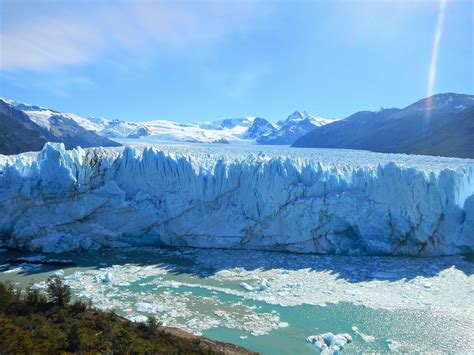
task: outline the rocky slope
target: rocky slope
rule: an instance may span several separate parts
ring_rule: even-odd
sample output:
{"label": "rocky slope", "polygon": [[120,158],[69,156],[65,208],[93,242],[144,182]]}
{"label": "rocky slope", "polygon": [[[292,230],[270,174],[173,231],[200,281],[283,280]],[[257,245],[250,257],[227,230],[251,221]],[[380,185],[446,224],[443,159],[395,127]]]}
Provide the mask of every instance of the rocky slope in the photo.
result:
{"label": "rocky slope", "polygon": [[380,152],[420,153],[430,155],[439,155],[461,157],[474,157],[474,145],[469,144],[472,140],[471,127],[474,120],[473,112],[470,108],[474,107],[474,95],[468,95],[447,93],[435,95],[418,101],[402,109],[382,109],[378,111],[365,111],[359,112],[344,119],[316,129],[300,138],[292,144],[296,147],[341,148],[370,150]]}

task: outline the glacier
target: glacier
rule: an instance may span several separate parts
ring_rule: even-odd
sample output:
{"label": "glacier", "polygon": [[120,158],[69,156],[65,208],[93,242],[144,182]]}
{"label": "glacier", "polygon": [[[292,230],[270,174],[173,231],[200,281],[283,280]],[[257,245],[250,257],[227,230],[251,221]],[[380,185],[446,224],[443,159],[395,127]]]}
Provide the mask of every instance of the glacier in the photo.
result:
{"label": "glacier", "polygon": [[474,252],[474,160],[443,158],[323,149],[309,149],[302,153],[296,149],[206,147],[189,145],[174,145],[149,147],[103,148],[65,150],[62,144],[48,142],[40,153],[25,153],[14,156],[0,156],[0,237],[6,246],[45,252],[58,252],[147,245],[160,245],[288,251],[292,252],[358,255],[406,255],[421,256],[444,255]]}

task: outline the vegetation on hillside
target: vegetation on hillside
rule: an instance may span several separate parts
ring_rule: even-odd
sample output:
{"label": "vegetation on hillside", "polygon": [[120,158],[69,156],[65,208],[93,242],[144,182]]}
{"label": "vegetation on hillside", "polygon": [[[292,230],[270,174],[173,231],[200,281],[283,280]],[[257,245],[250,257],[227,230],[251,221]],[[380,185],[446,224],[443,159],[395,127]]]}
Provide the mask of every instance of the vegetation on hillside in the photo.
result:
{"label": "vegetation on hillside", "polygon": [[114,313],[93,309],[90,304],[79,301],[70,304],[70,290],[59,277],[49,278],[46,294],[31,287],[24,290],[18,290],[11,284],[0,283],[0,354],[48,354],[71,353],[144,354],[209,354],[222,353],[227,354],[240,353],[249,353],[241,348],[203,338],[172,328],[163,328],[155,318],[150,318],[146,324],[130,322]]}

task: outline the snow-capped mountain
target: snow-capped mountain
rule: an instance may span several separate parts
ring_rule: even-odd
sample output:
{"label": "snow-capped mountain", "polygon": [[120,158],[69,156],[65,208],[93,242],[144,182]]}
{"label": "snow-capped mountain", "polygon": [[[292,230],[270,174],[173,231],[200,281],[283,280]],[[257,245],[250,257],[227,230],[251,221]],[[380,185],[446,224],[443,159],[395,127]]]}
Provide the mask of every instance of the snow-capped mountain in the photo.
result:
{"label": "snow-capped mountain", "polygon": [[[302,112],[303,117],[296,116],[296,113],[291,115],[287,119],[276,124],[272,124],[266,119],[259,117],[225,118],[213,121],[202,122],[198,122],[190,124],[180,124],[175,122],[162,120],[148,121],[135,124],[128,124],[128,127],[132,127],[136,130],[133,133],[128,131],[120,136],[115,136],[115,138],[139,138],[145,142],[160,141],[167,141],[219,143],[274,144],[291,144],[298,138],[316,127],[333,122],[334,120],[316,117],[305,112]],[[113,138],[114,136],[108,135],[106,129],[98,133]]]}
{"label": "snow-capped mountain", "polygon": [[271,135],[278,131],[278,128],[265,119],[257,117],[255,119],[252,124],[246,132],[245,137],[252,139],[258,139],[258,138]]}
{"label": "snow-capped mountain", "polygon": [[41,107],[9,101],[16,108],[26,113],[32,121],[49,132],[66,130],[70,131],[77,130],[77,126],[106,138],[125,144],[132,143],[181,142],[208,143],[263,144],[279,144],[288,145],[317,126],[333,122],[333,120],[317,117],[305,112],[297,111],[284,120],[274,124],[263,118],[259,117],[225,118],[212,121],[199,122],[184,124],[166,120],[156,120],[140,122],[130,122],[114,119],[108,119],[100,117],[83,117],[70,113],[64,113]]}
{"label": "snow-capped mountain", "polygon": [[305,111],[296,111],[288,116],[286,120],[278,122],[276,126],[279,128],[270,134],[261,136],[256,140],[260,144],[285,145],[292,144],[295,140],[308,133],[314,129],[321,126],[332,123],[336,120],[318,117],[310,114]]}
{"label": "snow-capped mountain", "polygon": [[0,154],[9,154],[32,150],[37,150],[41,148],[45,142],[62,142],[69,149],[79,146],[83,147],[106,146],[119,146],[120,144],[100,135],[89,129],[93,123],[76,115],[67,113],[62,113],[42,107],[24,104],[9,100],[4,99],[0,99],[0,110],[2,114],[2,133]]}

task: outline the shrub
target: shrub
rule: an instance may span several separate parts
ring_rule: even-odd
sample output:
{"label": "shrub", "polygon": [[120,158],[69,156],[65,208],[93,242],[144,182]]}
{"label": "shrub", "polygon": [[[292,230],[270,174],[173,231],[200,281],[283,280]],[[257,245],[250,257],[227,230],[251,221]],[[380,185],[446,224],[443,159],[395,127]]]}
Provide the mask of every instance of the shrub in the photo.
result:
{"label": "shrub", "polygon": [[61,278],[56,276],[54,277],[50,277],[48,280],[47,293],[52,302],[57,305],[63,307],[69,303],[71,295],[70,287],[62,282]]}
{"label": "shrub", "polygon": [[161,324],[154,316],[149,316],[146,323],[147,327],[147,331],[148,335],[155,335],[158,331]]}
{"label": "shrub", "polygon": [[87,310],[87,305],[85,302],[79,301],[77,301],[70,305],[70,310],[71,308],[72,312],[76,313],[76,314],[85,312],[86,308]]}
{"label": "shrub", "polygon": [[74,322],[70,328],[67,337],[69,350],[75,352],[81,349],[83,344],[83,336],[80,330],[80,327],[78,323]]}
{"label": "shrub", "polygon": [[26,293],[25,299],[26,303],[30,306],[35,310],[47,303],[47,299],[46,299],[45,295],[38,290],[31,286],[27,288]]}

